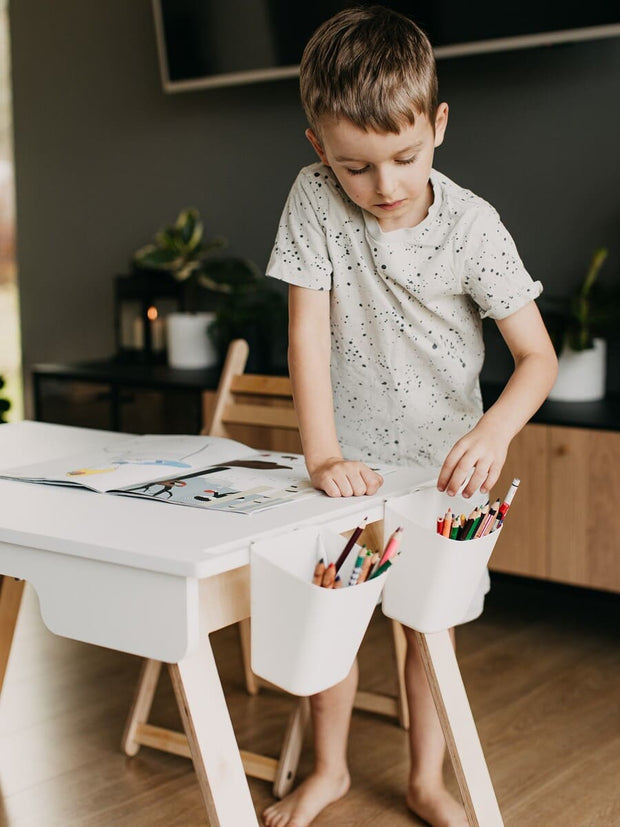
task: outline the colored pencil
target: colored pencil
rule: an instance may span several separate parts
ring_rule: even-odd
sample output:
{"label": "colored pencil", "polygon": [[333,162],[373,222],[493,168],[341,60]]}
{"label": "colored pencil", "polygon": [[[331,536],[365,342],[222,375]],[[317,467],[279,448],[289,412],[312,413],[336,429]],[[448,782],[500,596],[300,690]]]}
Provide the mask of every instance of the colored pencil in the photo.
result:
{"label": "colored pencil", "polygon": [[332,588],[334,583],[336,574],[335,567],[335,563],[330,563],[324,572],[321,584],[323,588]]}
{"label": "colored pencil", "polygon": [[363,582],[367,579],[370,572],[371,567],[373,559],[375,555],[372,550],[368,550],[364,559],[360,573],[357,582],[358,584]]}
{"label": "colored pencil", "polygon": [[316,564],[313,576],[313,584],[320,586],[322,582],[323,575],[325,570],[325,565],[322,557]]}
{"label": "colored pencil", "polygon": [[489,512],[490,504],[487,502],[481,510],[479,522],[475,532],[472,538],[477,538],[481,536],[482,526]]}
{"label": "colored pencil", "polygon": [[367,580],[371,578],[379,564],[380,558],[381,555],[377,552],[374,552],[371,557],[370,567],[366,576]]}
{"label": "colored pencil", "polygon": [[393,562],[394,557],[386,561],[381,565],[377,569],[371,576],[369,579],[373,579],[379,576],[389,569]]}
{"label": "colored pencil", "polygon": [[495,521],[495,516],[500,506],[500,501],[498,498],[489,509],[487,516],[484,521],[480,534],[480,536],[484,536],[489,533]]}
{"label": "colored pencil", "polygon": [[367,520],[367,516],[358,527],[357,526],[348,540],[342,552],[335,563],[336,573],[338,572],[346,559],[348,555],[353,548],[357,540],[366,526]]}
{"label": "colored pencil", "polygon": [[481,520],[482,516],[480,509],[475,509],[474,514],[466,534],[464,538],[466,540],[472,539],[474,537]]}
{"label": "colored pencil", "polygon": [[479,509],[476,507],[470,514],[461,530],[459,534],[459,540],[465,540],[469,538],[472,527],[479,516]]}
{"label": "colored pencil", "polygon": [[442,534],[445,537],[449,538],[452,525],[452,513],[451,508],[448,508],[444,517],[444,521],[443,525]]}
{"label": "colored pencil", "polygon": [[358,579],[361,572],[363,563],[366,556],[366,548],[367,547],[363,546],[356,559],[349,580],[348,586],[352,586],[356,584]]}
{"label": "colored pencil", "polygon": [[379,566],[380,567],[395,554],[400,542],[400,535],[402,532],[402,527],[397,527],[388,540],[383,553],[380,559]]}

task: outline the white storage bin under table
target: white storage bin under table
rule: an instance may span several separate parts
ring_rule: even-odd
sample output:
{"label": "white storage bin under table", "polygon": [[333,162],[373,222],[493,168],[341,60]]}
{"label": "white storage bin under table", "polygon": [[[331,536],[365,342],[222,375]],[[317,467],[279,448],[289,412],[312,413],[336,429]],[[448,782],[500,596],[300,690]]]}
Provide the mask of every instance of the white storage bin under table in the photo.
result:
{"label": "white storage bin under table", "polygon": [[260,677],[296,695],[304,696],[314,694],[335,685],[346,677],[351,668],[385,581],[386,574],[354,586],[347,586],[359,547],[354,547],[340,571],[343,587],[336,589],[322,588],[311,583],[317,561],[322,557],[326,565],[337,560],[347,540],[333,531],[313,529],[295,531],[275,538],[254,543],[251,552],[251,631],[252,669]]}
{"label": "white storage bin under table", "polygon": [[451,497],[438,491],[435,487],[427,487],[387,501],[385,507],[385,528],[386,536],[398,526],[403,526],[400,555],[395,559],[384,589],[382,607],[384,614],[418,631],[428,633],[448,629],[464,620],[478,591],[494,546],[503,529],[498,530],[477,539],[465,540],[451,540],[436,533],[436,518],[451,508],[454,514],[469,514],[477,503],[476,498],[468,499],[458,496]]}

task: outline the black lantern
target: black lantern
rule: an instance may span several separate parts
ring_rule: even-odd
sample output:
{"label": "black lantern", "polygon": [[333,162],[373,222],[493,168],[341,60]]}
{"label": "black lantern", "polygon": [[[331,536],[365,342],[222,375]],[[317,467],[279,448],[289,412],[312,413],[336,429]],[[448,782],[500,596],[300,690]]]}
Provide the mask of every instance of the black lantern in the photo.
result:
{"label": "black lantern", "polygon": [[166,362],[166,318],[169,313],[178,311],[180,307],[182,284],[174,279],[170,274],[159,271],[137,271],[128,275],[120,275],[115,278],[115,304],[114,308],[116,357],[119,362],[132,363],[149,363]]}

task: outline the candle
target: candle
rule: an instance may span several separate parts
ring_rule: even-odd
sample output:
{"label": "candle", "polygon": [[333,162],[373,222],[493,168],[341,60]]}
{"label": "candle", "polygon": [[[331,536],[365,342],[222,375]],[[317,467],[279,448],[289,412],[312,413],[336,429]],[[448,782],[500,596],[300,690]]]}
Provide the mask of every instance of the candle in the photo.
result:
{"label": "candle", "polygon": [[149,320],[151,336],[151,347],[153,352],[161,352],[165,350],[165,319],[159,318],[157,308],[154,306],[150,306],[147,311],[147,316]]}
{"label": "candle", "polygon": [[142,317],[138,316],[133,319],[133,337],[132,335],[133,348],[141,350],[144,346],[144,329]]}

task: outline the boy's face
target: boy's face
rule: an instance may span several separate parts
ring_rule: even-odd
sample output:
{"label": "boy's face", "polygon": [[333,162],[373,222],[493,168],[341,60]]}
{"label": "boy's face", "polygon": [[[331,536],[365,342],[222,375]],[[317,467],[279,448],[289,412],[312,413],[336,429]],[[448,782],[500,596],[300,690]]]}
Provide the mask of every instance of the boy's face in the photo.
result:
{"label": "boy's face", "polygon": [[346,193],[353,202],[377,218],[380,226],[385,231],[415,226],[424,219],[433,200],[432,187],[429,180],[435,148],[442,143],[448,116],[448,104],[442,103],[438,108],[435,120],[435,130],[427,117],[421,114],[416,116],[415,125],[405,124],[398,134],[362,130],[347,119],[324,118],[319,125],[320,137],[309,129],[306,134],[323,163],[330,167]]}

